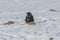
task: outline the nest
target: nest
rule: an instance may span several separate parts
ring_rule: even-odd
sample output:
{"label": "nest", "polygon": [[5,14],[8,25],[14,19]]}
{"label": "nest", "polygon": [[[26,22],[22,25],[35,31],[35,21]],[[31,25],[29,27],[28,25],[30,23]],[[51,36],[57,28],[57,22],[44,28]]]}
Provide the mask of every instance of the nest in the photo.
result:
{"label": "nest", "polygon": [[26,24],[32,25],[36,25],[36,23],[34,22],[29,22]]}

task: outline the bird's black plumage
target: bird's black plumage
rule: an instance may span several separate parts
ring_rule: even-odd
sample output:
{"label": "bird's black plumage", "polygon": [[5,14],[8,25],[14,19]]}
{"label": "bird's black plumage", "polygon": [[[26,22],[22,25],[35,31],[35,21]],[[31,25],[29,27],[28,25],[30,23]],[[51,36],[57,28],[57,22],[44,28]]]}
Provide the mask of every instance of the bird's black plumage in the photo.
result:
{"label": "bird's black plumage", "polygon": [[26,23],[30,22],[34,22],[34,19],[32,14],[30,13],[32,12],[27,12],[27,15],[25,19]]}

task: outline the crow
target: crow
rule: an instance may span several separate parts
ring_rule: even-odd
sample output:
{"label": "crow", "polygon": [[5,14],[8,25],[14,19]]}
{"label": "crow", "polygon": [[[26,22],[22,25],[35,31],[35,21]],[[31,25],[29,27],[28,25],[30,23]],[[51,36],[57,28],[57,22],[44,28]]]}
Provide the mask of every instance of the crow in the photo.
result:
{"label": "crow", "polygon": [[33,16],[31,12],[28,12],[26,13],[27,15],[25,19],[26,24],[27,23],[32,22],[34,22],[34,20]]}

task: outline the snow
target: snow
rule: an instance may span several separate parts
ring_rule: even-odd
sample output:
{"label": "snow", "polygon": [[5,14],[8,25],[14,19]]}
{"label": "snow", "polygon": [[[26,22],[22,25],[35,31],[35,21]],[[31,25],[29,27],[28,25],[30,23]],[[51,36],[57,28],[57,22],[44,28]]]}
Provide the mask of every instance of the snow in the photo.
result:
{"label": "snow", "polygon": [[[49,11],[49,9],[54,9],[60,11],[60,5],[59,7],[60,3],[60,0],[0,0],[0,40],[50,40],[51,36],[53,39],[54,40],[59,40],[60,38],[60,12]],[[37,25],[31,25],[25,24],[25,21],[24,21],[26,14],[24,13],[28,12],[29,11],[33,14],[36,24]],[[9,25],[5,25],[2,23],[6,23],[7,21],[11,20],[15,22],[14,24]]]}

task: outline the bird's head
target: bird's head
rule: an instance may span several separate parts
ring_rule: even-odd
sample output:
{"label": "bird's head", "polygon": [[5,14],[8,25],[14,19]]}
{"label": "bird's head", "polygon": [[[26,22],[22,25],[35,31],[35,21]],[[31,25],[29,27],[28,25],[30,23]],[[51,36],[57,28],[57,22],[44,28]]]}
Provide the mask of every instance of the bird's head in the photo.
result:
{"label": "bird's head", "polygon": [[27,12],[26,14],[28,15],[32,15],[31,12]]}

